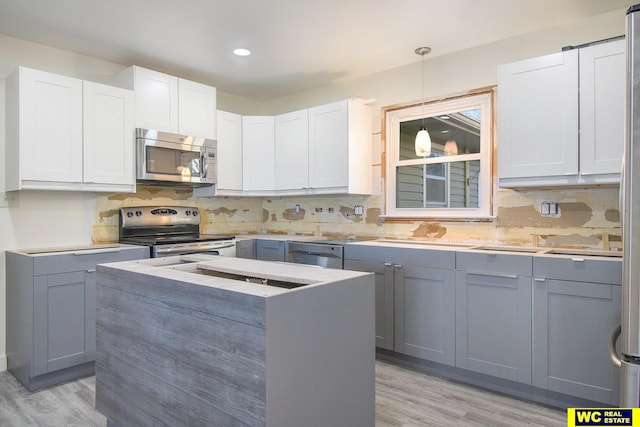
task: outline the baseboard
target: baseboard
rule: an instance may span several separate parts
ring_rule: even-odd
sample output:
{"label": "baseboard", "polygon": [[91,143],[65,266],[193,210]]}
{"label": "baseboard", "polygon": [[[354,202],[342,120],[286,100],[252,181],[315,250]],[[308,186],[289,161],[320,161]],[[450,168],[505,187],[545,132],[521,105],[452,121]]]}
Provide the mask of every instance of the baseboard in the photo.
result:
{"label": "baseboard", "polygon": [[7,370],[7,356],[5,355],[0,355],[0,372],[3,372]]}

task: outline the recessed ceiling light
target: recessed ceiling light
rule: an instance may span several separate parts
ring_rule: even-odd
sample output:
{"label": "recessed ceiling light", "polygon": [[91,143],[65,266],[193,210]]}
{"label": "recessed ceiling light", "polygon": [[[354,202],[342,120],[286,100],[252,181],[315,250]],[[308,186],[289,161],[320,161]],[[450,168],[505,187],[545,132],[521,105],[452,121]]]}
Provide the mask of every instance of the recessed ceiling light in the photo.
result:
{"label": "recessed ceiling light", "polygon": [[238,49],[234,49],[233,53],[238,56],[249,56],[251,53],[251,51],[247,49],[241,48],[236,48]]}

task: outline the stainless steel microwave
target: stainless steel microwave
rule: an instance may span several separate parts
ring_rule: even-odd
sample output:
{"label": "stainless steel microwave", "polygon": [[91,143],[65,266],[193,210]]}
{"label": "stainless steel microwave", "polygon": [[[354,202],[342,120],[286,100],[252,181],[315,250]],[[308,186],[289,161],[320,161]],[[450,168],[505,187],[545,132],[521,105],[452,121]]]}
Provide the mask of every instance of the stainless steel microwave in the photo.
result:
{"label": "stainless steel microwave", "polygon": [[215,140],[178,134],[167,133],[154,130],[137,128],[136,133],[137,159],[137,181],[145,183],[172,185],[201,186],[207,186],[215,184],[217,179],[217,144]]}

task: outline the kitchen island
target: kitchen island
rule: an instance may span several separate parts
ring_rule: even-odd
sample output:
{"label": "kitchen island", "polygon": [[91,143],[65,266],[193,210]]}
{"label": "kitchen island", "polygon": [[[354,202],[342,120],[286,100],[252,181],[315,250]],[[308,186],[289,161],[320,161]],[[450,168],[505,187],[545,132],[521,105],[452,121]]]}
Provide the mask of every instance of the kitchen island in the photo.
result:
{"label": "kitchen island", "polygon": [[98,265],[97,279],[97,315],[96,408],[106,416],[111,426],[179,425],[316,426],[372,426],[375,422],[374,276],[370,273],[323,269],[311,266],[220,257],[206,261],[189,258],[173,257]]}

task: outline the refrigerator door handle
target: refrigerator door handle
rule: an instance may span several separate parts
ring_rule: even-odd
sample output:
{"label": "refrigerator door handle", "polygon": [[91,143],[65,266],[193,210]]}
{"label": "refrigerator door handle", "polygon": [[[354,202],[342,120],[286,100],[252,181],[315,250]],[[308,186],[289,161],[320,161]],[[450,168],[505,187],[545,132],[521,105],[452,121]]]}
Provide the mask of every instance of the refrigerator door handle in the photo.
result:
{"label": "refrigerator door handle", "polygon": [[622,364],[622,360],[618,355],[616,351],[616,343],[621,334],[621,325],[618,325],[612,332],[611,338],[609,344],[609,351],[611,359],[616,367],[620,368]]}

